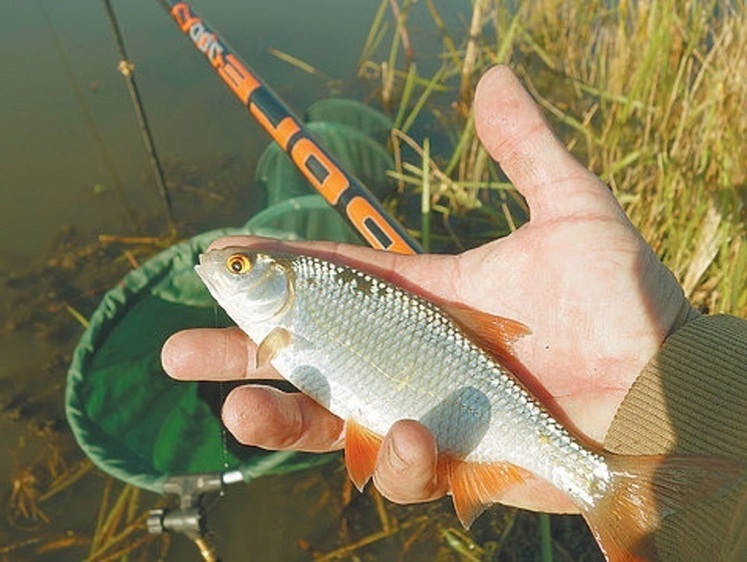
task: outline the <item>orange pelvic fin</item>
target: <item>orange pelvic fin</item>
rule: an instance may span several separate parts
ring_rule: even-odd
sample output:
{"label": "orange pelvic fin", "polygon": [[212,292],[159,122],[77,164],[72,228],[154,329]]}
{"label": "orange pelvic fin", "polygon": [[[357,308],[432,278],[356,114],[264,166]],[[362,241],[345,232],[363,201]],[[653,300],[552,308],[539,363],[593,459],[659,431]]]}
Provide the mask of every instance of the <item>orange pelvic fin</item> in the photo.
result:
{"label": "orange pelvic fin", "polygon": [[507,488],[523,482],[529,473],[523,469],[508,463],[472,463],[444,456],[439,459],[439,467],[444,477],[448,479],[450,491],[457,516],[464,527],[468,528],[476,518],[491,505],[497,502]]}
{"label": "orange pelvic fin", "polygon": [[350,478],[357,488],[361,491],[373,474],[382,441],[382,437],[362,426],[353,420],[348,418],[345,425],[345,463]]}
{"label": "orange pelvic fin", "polygon": [[689,456],[611,456],[607,459],[613,474],[613,485],[605,497],[591,509],[582,512],[607,560],[613,562],[653,561],[659,560],[654,543],[654,535],[664,518],[688,506],[706,500],[716,499],[728,491],[744,474],[744,467],[732,459]]}
{"label": "orange pelvic fin", "polygon": [[464,331],[474,341],[484,349],[499,358],[508,359],[514,357],[513,348],[513,342],[531,333],[530,329],[525,325],[517,321],[505,318],[471,308],[467,306],[449,303],[440,305],[443,309]]}

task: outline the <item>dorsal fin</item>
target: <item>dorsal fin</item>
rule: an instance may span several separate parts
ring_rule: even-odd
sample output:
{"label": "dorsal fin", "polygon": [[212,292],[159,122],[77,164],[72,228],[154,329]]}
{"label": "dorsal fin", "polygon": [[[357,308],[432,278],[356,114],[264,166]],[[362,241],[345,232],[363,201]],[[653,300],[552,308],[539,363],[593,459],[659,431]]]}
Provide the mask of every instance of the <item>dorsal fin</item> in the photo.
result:
{"label": "dorsal fin", "polygon": [[519,339],[531,333],[530,329],[520,322],[474,309],[465,305],[450,303],[439,303],[444,312],[476,343],[482,348],[497,357],[503,359],[514,359],[513,343]]}

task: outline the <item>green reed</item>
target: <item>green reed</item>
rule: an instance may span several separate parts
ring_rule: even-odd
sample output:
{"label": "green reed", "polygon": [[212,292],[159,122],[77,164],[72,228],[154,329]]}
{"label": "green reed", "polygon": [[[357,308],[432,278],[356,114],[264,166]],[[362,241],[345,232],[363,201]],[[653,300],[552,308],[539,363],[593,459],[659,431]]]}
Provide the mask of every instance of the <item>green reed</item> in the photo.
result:
{"label": "green reed", "polygon": [[[423,158],[423,140],[410,133],[418,122],[430,122],[429,135],[449,141],[433,142],[429,153],[431,213],[440,214],[430,224],[446,224],[452,216],[475,216],[494,229],[467,229],[467,235],[457,233],[457,247],[469,247],[492,235],[504,235],[528,218],[518,195],[505,189],[505,181],[476,138],[470,108],[474,83],[489,66],[504,62],[515,68],[568,148],[611,187],[636,226],[679,279],[694,304],[712,312],[747,313],[747,250],[744,243],[747,197],[747,80],[747,7],[745,0],[663,0],[656,2],[622,0],[612,7],[607,0],[527,0],[511,11],[499,0],[465,3],[462,36],[448,29],[434,2],[426,3],[436,31],[444,38],[441,65],[429,79],[419,74],[416,34],[412,42],[415,55],[401,53],[402,14],[389,27],[380,11],[372,33],[387,59],[380,61],[370,40],[361,59],[362,68],[378,67],[387,74],[385,100],[395,108],[396,126],[420,147],[414,158]],[[423,161],[408,163],[406,156],[394,174],[406,192],[421,197]],[[429,236],[434,239],[454,237],[432,229]],[[500,185],[501,199],[487,196]]]}

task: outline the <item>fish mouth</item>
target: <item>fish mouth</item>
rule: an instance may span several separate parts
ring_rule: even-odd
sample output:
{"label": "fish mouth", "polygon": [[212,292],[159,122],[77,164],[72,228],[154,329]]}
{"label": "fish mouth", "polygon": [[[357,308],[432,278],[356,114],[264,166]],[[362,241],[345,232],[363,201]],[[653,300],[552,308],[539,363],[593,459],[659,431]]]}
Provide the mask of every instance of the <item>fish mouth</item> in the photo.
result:
{"label": "fish mouth", "polygon": [[216,287],[213,281],[207,273],[207,265],[208,256],[203,253],[198,256],[198,263],[193,267],[196,273],[205,286],[206,286],[210,293],[214,295]]}
{"label": "fish mouth", "polygon": [[198,263],[194,267],[197,272],[204,271],[210,266],[214,265],[221,261],[220,256],[217,256],[214,251],[210,251],[206,252],[203,252],[198,255]]}
{"label": "fish mouth", "polygon": [[198,255],[198,264],[194,266],[196,269],[199,268],[206,266],[210,257],[211,254],[208,252],[203,252]]}
{"label": "fish mouth", "polygon": [[197,274],[201,280],[205,281],[205,276],[203,275],[205,264],[206,259],[205,254],[201,253],[198,257],[198,264],[194,265],[194,269]]}

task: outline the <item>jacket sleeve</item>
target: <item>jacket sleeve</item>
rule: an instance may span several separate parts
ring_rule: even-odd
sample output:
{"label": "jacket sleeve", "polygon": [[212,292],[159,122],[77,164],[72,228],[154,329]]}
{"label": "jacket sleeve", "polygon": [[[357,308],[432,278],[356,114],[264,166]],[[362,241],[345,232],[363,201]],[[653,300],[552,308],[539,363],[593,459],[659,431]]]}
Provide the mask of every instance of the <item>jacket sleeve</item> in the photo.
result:
{"label": "jacket sleeve", "polygon": [[698,457],[716,456],[735,458],[735,468],[741,475],[734,478],[735,482],[688,506],[664,519],[654,538],[657,549],[663,560],[747,560],[747,441],[747,320],[725,315],[697,317],[670,336],[641,373],[618,410],[605,440],[605,448],[616,453],[632,455],[693,455],[692,462],[698,462]]}

